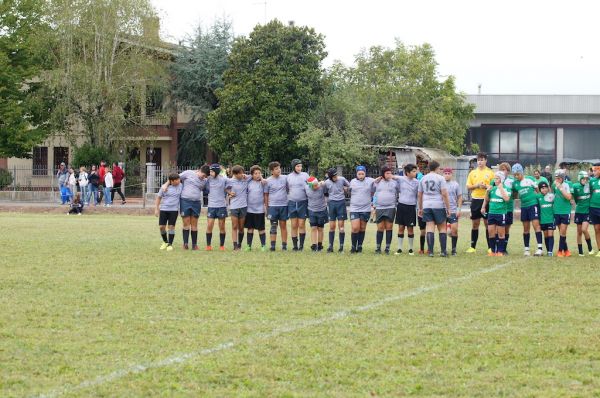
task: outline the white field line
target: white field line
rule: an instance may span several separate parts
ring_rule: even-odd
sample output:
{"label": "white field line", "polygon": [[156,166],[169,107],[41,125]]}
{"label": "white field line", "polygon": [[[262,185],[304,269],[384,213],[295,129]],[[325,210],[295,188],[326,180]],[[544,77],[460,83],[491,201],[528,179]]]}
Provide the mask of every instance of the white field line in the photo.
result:
{"label": "white field line", "polygon": [[285,325],[266,333],[258,333],[237,341],[229,341],[209,348],[182,354],[176,354],[161,360],[144,364],[138,364],[125,368],[84,381],[76,385],[66,385],[55,390],[36,396],[42,398],[53,398],[68,393],[113,382],[129,375],[141,373],[147,370],[165,367],[186,362],[194,358],[208,355],[231,349],[244,344],[251,345],[257,345],[258,341],[273,338],[285,334],[339,320],[345,319],[354,314],[370,311],[390,303],[413,297],[472,279],[481,275],[495,272],[503,269],[522,259],[520,259],[477,270],[463,276],[452,278],[440,283],[416,288],[363,305],[339,311],[327,316]]}

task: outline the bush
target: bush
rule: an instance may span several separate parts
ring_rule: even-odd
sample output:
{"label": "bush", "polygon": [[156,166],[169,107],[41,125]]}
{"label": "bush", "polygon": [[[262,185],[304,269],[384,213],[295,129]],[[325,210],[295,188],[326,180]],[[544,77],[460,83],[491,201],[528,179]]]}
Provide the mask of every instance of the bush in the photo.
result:
{"label": "bush", "polygon": [[85,144],[80,147],[75,149],[73,158],[73,162],[72,166],[75,168],[79,168],[80,166],[84,166],[88,167],[92,165],[99,165],[101,160],[104,160],[108,163],[110,163],[112,158],[116,158],[108,148],[91,146],[91,144]]}
{"label": "bush", "polygon": [[13,178],[11,174],[8,170],[4,169],[0,169],[0,189],[3,189],[11,185],[13,181]]}

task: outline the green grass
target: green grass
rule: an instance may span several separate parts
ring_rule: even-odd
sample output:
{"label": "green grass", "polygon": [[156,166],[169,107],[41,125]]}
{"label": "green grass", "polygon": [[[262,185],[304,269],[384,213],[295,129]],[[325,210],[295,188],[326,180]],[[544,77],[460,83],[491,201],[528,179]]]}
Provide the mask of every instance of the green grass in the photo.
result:
{"label": "green grass", "polygon": [[[369,229],[365,254],[353,256],[348,254],[193,252],[161,252],[155,217],[113,216],[67,216],[0,213],[0,396],[191,396],[290,396],[532,396],[600,396],[600,258],[523,258],[520,225],[512,230],[508,258],[488,258],[482,251],[474,255],[462,254],[468,245],[468,221],[461,222],[460,256],[451,259],[373,255],[374,230]],[[201,352],[226,343],[233,345],[211,353]],[[573,226],[568,242],[576,250]],[[177,357],[185,359],[179,363],[164,362]],[[182,242],[179,227],[175,242]],[[143,372],[136,365],[149,366]]]}

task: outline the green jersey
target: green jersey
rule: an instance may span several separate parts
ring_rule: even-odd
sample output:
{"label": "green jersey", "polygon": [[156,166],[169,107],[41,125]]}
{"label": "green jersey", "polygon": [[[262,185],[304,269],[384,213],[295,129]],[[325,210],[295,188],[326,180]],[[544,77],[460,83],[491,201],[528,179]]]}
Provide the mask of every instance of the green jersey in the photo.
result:
{"label": "green jersey", "polygon": [[550,193],[545,195],[537,194],[537,199],[540,209],[540,224],[550,224],[554,223],[554,217],[553,202],[554,194]]}
{"label": "green jersey", "polygon": [[590,203],[590,207],[595,208],[600,208],[600,179],[596,178],[591,178],[589,183],[590,187],[590,196],[591,194]]}
{"label": "green jersey", "polygon": [[575,212],[582,214],[588,214],[589,212],[591,194],[590,193],[590,184],[583,185],[580,183],[574,183],[573,186],[573,193],[574,199],[576,203],[576,208]]}
{"label": "green jersey", "polygon": [[534,177],[532,177],[536,184],[536,187],[538,187],[540,182],[544,182],[550,186],[550,184],[548,180],[545,177],[541,176],[537,179]]}
{"label": "green jersey", "polygon": [[[508,202],[507,203],[507,212],[513,212],[514,210],[514,200],[512,196],[512,188],[515,181],[516,181],[513,176],[508,176],[503,183],[504,187],[510,198]],[[492,181],[491,185],[495,187],[495,181]]]}
{"label": "green jersey", "polygon": [[[567,200],[564,196],[562,192],[556,185],[556,183],[553,183],[552,188],[555,195],[553,208],[555,214],[562,215],[570,214],[572,209],[570,200]],[[572,194],[573,190],[571,183],[566,181],[562,184],[566,191]]]}
{"label": "green jersey", "polygon": [[536,188],[535,179],[532,177],[528,176],[519,181],[515,179],[513,186],[513,192],[516,192],[518,194],[521,201],[521,208],[529,207],[537,204]]}
{"label": "green jersey", "polygon": [[489,214],[506,214],[508,210],[508,202],[503,199],[501,194],[497,187],[493,187],[489,192]]}

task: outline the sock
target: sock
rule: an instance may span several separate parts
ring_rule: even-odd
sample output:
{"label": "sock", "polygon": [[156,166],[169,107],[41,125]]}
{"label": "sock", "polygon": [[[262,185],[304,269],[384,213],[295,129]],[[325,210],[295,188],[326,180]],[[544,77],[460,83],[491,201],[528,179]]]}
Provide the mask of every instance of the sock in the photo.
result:
{"label": "sock", "polygon": [[456,251],[458,236],[453,236],[451,237],[452,243],[452,251]]}
{"label": "sock", "polygon": [[530,242],[530,233],[524,233],[523,236],[524,247],[527,249],[529,248]]}
{"label": "sock", "polygon": [[550,246],[549,241],[549,237],[544,237],[544,240],[547,252],[548,251],[550,251],[549,246]]}
{"label": "sock", "polygon": [[364,240],[366,232],[364,231],[360,231],[358,237],[358,246],[361,247],[362,247]]}
{"label": "sock", "polygon": [[220,246],[224,246],[226,235],[225,233],[220,233]]}
{"label": "sock", "polygon": [[393,230],[387,230],[385,231],[386,239],[386,251],[389,251],[390,247],[393,237]]}
{"label": "sock", "polygon": [[191,237],[192,243],[193,246],[197,246],[198,231],[193,231],[192,229],[191,233]]}
{"label": "sock", "polygon": [[356,250],[356,249],[358,245],[358,233],[352,232],[351,235],[351,241],[352,249]]}
{"label": "sock", "polygon": [[[254,238],[254,233],[247,232],[247,244],[250,248],[252,246],[253,236]],[[264,237],[264,234],[263,235]]]}
{"label": "sock", "polygon": [[207,246],[211,246],[212,237],[212,233],[206,233],[206,241]]}
{"label": "sock", "polygon": [[543,235],[541,231],[535,233],[537,245],[538,249],[542,249],[542,239]]}
{"label": "sock", "polygon": [[404,234],[397,234],[398,242],[398,248],[401,249],[403,248],[403,244]]}
{"label": "sock", "polygon": [[439,233],[439,237],[441,249],[442,254],[447,252],[447,233]]}
{"label": "sock", "polygon": [[566,250],[565,245],[566,237],[562,236],[560,236],[559,239],[559,251],[563,251]]}
{"label": "sock", "polygon": [[287,242],[282,242],[282,250],[287,250]]}
{"label": "sock", "polygon": [[380,250],[383,239],[384,232],[382,231],[377,231],[376,236],[376,244],[377,250]]}
{"label": "sock", "polygon": [[576,245],[578,246],[578,252],[581,256],[583,253],[583,245],[581,244]]}
{"label": "sock", "polygon": [[566,236],[561,236],[560,238],[563,243],[562,242],[563,250],[565,251],[569,250],[568,249],[567,239]]}
{"label": "sock", "polygon": [[306,235],[306,233],[300,233],[299,236],[299,247],[301,250],[304,246]]}
{"label": "sock", "polygon": [[239,233],[238,231],[238,247],[241,248],[243,240],[244,234],[243,230],[242,229]]}
{"label": "sock", "polygon": [[588,250],[590,253],[593,249],[591,239],[586,239],[587,246],[588,248]]}
{"label": "sock", "polygon": [[486,228],[485,232],[486,234],[486,241],[488,242],[491,240],[489,240],[490,238],[488,229]]}
{"label": "sock", "polygon": [[298,249],[298,237],[292,237],[293,247],[294,249]]}
{"label": "sock", "polygon": [[275,249],[276,247],[276,241],[271,241],[271,249]]}
{"label": "sock", "polygon": [[506,248],[508,244],[509,240],[509,235],[511,234],[507,233],[506,232],[505,237],[506,246],[504,246],[505,248],[504,253],[506,250]]}
{"label": "sock", "polygon": [[500,252],[500,243],[499,245],[500,240],[498,235],[496,233],[495,240],[495,244],[497,252]]}
{"label": "sock", "polygon": [[412,235],[409,234],[408,236],[408,240],[409,250],[413,250],[414,242],[414,234]]}
{"label": "sock", "polygon": [[479,230],[478,229],[476,230],[472,229],[471,232],[471,248],[475,248],[477,243],[479,234]]}
{"label": "sock", "polygon": [[188,244],[190,230],[188,229],[184,229],[182,230],[183,242],[184,244]]}
{"label": "sock", "polygon": [[434,251],[434,246],[435,236],[434,232],[427,232],[426,234],[428,250],[429,253],[433,253]]}
{"label": "sock", "polygon": [[548,238],[548,242],[549,246],[548,251],[552,253],[553,252],[554,242],[554,236],[552,236]]}
{"label": "sock", "polygon": [[331,231],[330,229],[329,234],[329,247],[332,248],[333,248],[335,235],[335,231]]}
{"label": "sock", "polygon": [[310,248],[311,248],[312,251],[317,251],[317,245],[315,244],[311,244]]}
{"label": "sock", "polygon": [[[259,232],[259,237],[261,244],[262,247],[266,246],[266,233],[265,233],[260,234]],[[253,237],[253,234],[252,235]]]}
{"label": "sock", "polygon": [[164,243],[168,243],[167,235],[166,231],[164,232],[161,231],[161,236],[164,242]]}
{"label": "sock", "polygon": [[339,232],[339,238],[340,244],[340,248],[343,248],[345,241],[345,232]]}
{"label": "sock", "polygon": [[501,253],[505,252],[506,248],[506,238],[502,239],[501,237],[498,241],[498,252]]}
{"label": "sock", "polygon": [[425,245],[425,240],[426,240],[425,236],[420,236],[420,250],[423,251],[424,251]]}
{"label": "sock", "polygon": [[495,253],[495,242],[496,242],[495,238],[488,238],[488,247],[493,251],[491,252]]}
{"label": "sock", "polygon": [[175,235],[175,231],[173,230],[169,230],[168,233],[168,244],[171,246],[174,240]]}
{"label": "sock", "polygon": [[322,251],[323,250],[323,246],[322,242],[319,242],[317,245],[317,249],[318,251]]}

